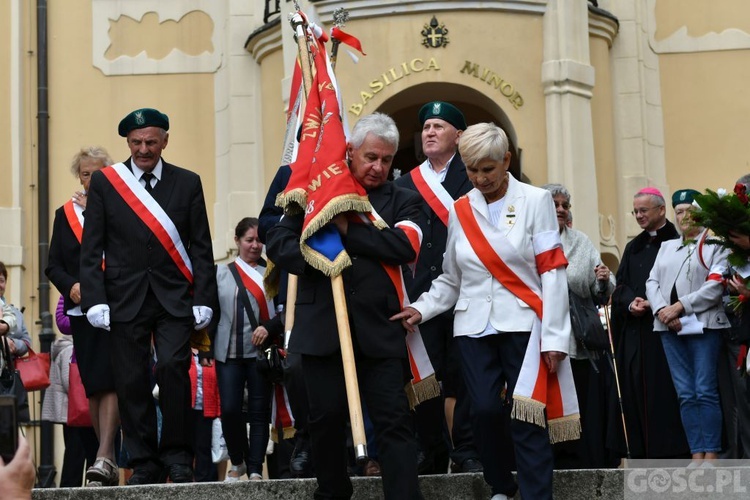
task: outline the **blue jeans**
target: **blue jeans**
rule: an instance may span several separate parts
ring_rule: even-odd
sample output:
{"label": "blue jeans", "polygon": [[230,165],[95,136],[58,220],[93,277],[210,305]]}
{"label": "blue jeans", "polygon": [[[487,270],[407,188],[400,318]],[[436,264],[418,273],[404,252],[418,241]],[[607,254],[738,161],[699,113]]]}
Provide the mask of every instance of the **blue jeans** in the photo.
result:
{"label": "blue jeans", "polygon": [[661,332],[661,339],[679,401],[682,422],[690,448],[692,453],[719,452],[721,448],[722,414],[719,399],[717,370],[719,361],[718,356],[721,343],[721,330],[705,329],[703,334],[679,336],[672,332]]}
{"label": "blue jeans", "polygon": [[[235,465],[246,463],[248,476],[253,473],[261,474],[269,437],[269,428],[271,413],[271,383],[257,370],[255,359],[244,359],[240,360],[229,360],[225,363],[216,361],[216,372],[221,404],[221,414],[222,428],[231,462]],[[248,389],[247,420],[250,424],[249,439],[242,411],[245,385]]]}

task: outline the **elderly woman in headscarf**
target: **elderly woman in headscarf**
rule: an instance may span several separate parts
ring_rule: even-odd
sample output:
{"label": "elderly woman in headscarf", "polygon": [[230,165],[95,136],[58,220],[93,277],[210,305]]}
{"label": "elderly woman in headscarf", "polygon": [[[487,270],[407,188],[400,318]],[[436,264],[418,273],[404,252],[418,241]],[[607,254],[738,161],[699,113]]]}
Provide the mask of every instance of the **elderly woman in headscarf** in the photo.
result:
{"label": "elderly woman in headscarf", "polygon": [[[555,466],[559,469],[599,468],[616,465],[616,461],[607,456],[605,445],[608,388],[611,381],[610,372],[602,352],[592,351],[571,335],[569,353],[581,413],[582,433],[580,441],[559,444],[555,446]],[[552,194],[562,246],[568,263],[566,270],[569,291],[582,299],[598,305],[606,303],[615,287],[615,277],[602,261],[600,253],[586,234],[571,228],[571,195],[564,185],[551,183],[541,186]]]}
{"label": "elderly woman in headscarf", "polygon": [[690,218],[694,196],[701,193],[691,189],[682,189],[673,194],[672,201],[678,226],[682,234],[680,238],[663,242],[646,283],[646,294],[654,316],[654,333],[659,332],[680,405],[680,414],[694,463],[699,464],[704,460],[716,459],[721,448],[722,414],[719,399],[717,375],[720,348],[723,332],[730,325],[722,304],[723,285],[722,278],[727,268],[728,251],[718,245],[705,244],[709,231],[693,224]]}

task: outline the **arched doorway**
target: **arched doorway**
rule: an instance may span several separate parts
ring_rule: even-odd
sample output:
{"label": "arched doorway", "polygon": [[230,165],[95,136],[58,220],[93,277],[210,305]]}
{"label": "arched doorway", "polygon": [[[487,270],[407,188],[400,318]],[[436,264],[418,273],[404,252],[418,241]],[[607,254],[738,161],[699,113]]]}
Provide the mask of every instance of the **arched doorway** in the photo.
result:
{"label": "arched doorway", "polygon": [[515,130],[506,113],[496,102],[477,90],[456,83],[436,82],[419,84],[404,90],[386,100],[377,111],[390,115],[397,123],[401,139],[397,155],[394,160],[393,168],[405,173],[425,160],[421,150],[421,127],[417,118],[419,109],[426,103],[435,100],[441,100],[456,105],[464,114],[468,125],[483,122],[492,122],[503,128],[509,137],[511,153],[511,162],[510,171],[516,178],[525,182],[531,182],[522,173],[522,151],[518,146],[518,141]]}

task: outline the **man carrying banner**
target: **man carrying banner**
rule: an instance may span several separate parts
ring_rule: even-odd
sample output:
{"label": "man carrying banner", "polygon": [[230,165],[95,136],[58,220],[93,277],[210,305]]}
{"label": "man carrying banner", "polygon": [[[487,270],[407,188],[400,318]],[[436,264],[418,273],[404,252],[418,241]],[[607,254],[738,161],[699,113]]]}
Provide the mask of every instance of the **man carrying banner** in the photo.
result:
{"label": "man carrying banner", "polygon": [[[406,382],[403,366],[407,353],[404,327],[387,319],[401,309],[400,289],[395,287],[388,270],[415,260],[418,247],[418,227],[413,221],[417,220],[420,201],[416,194],[388,182],[387,178],[399,141],[398,129],[392,119],[380,113],[364,117],[356,124],[346,148],[349,170],[357,184],[363,188],[372,207],[369,224],[351,213],[342,213],[332,219],[352,263],[341,272],[346,298],[346,305],[360,390],[374,425],[386,499],[422,499],[417,480],[417,444],[412,431],[407,397],[403,387]],[[267,254],[274,263],[299,277],[295,319],[289,349],[301,354],[310,407],[309,427],[318,485],[314,498],[351,498],[352,488],[347,472],[346,441],[347,399],[331,282],[328,276],[310,266],[303,256],[300,245],[304,214],[286,216],[267,233]]]}
{"label": "man carrying banner", "polygon": [[[413,302],[423,293],[428,291],[433,280],[441,274],[443,257],[446,248],[448,212],[454,201],[471,190],[472,186],[467,176],[465,166],[457,149],[458,140],[467,126],[462,111],[450,103],[435,101],[425,104],[419,111],[418,116],[422,129],[422,149],[427,158],[423,163],[395,181],[397,185],[418,192],[423,199],[419,222],[423,237],[414,275],[412,280],[409,271],[405,273],[409,297]],[[470,424],[469,401],[460,371],[460,363],[456,349],[451,347],[453,335],[453,311],[449,310],[420,326],[422,336],[437,377],[442,383],[443,396],[455,402],[451,433],[453,449],[450,454],[453,472],[481,472],[482,468],[474,442]],[[423,454],[419,469],[420,474],[447,472],[448,448],[444,431],[446,416],[442,398],[435,398],[424,402],[416,408],[416,428]]]}
{"label": "man carrying banner", "polygon": [[[211,307],[216,303],[216,289],[211,240],[201,181],[197,174],[162,161],[161,154],[168,144],[169,117],[154,109],[147,108],[133,111],[120,122],[117,132],[126,139],[132,155],[128,160],[95,172],[90,183],[81,251],[81,281],[82,307],[93,326],[112,331],[112,362],[125,442],[134,473],[127,484],[135,485],[162,482],[168,474],[174,483],[193,481],[190,419],[191,397],[189,370],[192,359],[189,343],[192,331],[206,328],[213,314]],[[155,371],[156,381],[160,388],[160,406],[165,423],[158,441],[155,405],[151,392],[149,360],[152,337],[158,359]]]}

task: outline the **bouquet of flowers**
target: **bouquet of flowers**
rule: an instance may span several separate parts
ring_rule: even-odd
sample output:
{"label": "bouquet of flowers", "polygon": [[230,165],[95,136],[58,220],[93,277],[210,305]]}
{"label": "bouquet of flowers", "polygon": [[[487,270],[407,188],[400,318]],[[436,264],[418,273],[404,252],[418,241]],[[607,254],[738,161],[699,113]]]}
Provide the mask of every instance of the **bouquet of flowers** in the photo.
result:
{"label": "bouquet of flowers", "polygon": [[[695,196],[693,204],[695,208],[690,215],[693,224],[710,229],[714,236],[707,239],[706,243],[718,244],[730,250],[729,264],[736,269],[743,271],[747,270],[750,262],[750,249],[739,245],[730,237],[741,235],[750,235],[750,199],[745,184],[737,183],[732,194],[723,189],[719,188],[716,192],[707,189],[705,194]],[[735,312],[740,312],[746,302],[745,296],[731,296],[729,305]],[[746,272],[739,272],[746,280],[748,276]]]}

